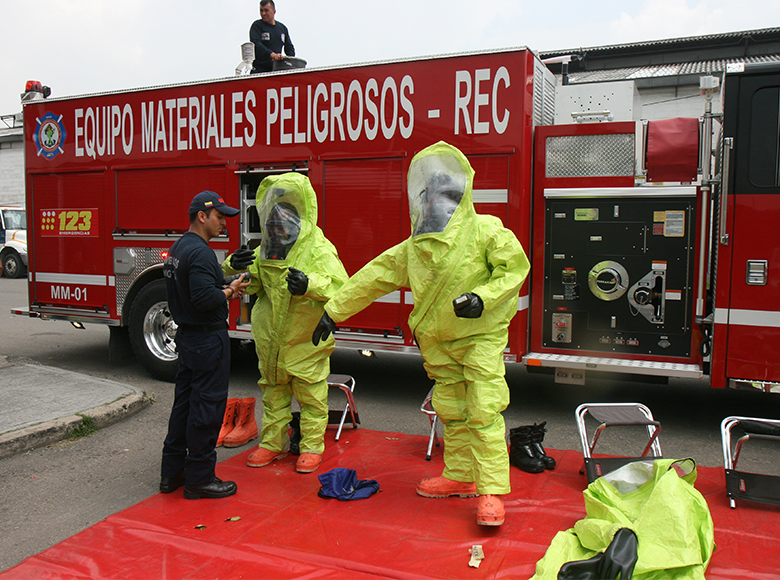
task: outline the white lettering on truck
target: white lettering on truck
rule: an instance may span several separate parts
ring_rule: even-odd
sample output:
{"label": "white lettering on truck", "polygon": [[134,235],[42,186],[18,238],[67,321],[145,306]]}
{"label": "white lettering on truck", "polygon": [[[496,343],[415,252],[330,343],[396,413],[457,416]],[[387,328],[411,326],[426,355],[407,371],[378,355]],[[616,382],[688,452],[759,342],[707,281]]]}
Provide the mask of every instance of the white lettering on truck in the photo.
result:
{"label": "white lettering on truck", "polygon": [[[75,156],[93,158],[114,156],[122,152],[126,155],[133,154],[136,120],[140,119],[141,154],[222,148],[253,147],[257,141],[256,93],[252,90],[229,93],[179,97],[140,102],[140,112],[128,103],[76,108],[74,112]],[[335,82],[304,86],[285,86],[266,89],[266,145],[280,145],[332,141],[358,141],[364,137],[372,142],[380,134],[388,141],[398,136],[409,139],[414,131],[415,113],[412,97],[416,90],[411,75],[405,75],[399,80],[391,75],[383,79],[353,80],[348,83]],[[474,124],[480,132],[491,123],[479,119],[488,115],[486,106],[493,102],[493,125],[502,133],[508,122],[508,112],[504,112],[503,125],[496,119],[496,92],[500,82],[509,86],[509,76],[502,68],[493,80],[492,100],[481,88],[489,79],[490,71],[478,71],[475,82]],[[468,78],[468,94],[456,102],[466,116],[467,131],[471,132],[469,105],[472,83],[470,74]]]}
{"label": "white lettering on truck", "polygon": [[253,90],[245,92],[234,92],[229,95],[220,94],[218,103],[215,95],[196,97],[184,97],[141,103],[141,133],[142,153],[150,153],[207,149],[211,147],[223,148],[253,146],[256,139],[256,119],[252,110],[256,105],[256,97]]}
{"label": "white lettering on truck", "polygon": [[99,156],[115,155],[117,151],[117,139],[121,140],[122,149],[126,155],[132,151],[134,125],[132,107],[127,103],[121,108],[117,105],[81,108],[75,110],[75,157],[87,156],[95,159]]}
{"label": "white lettering on truck", "polygon": [[51,299],[54,300],[69,301],[72,299],[76,301],[87,301],[87,287],[77,287],[72,288],[68,286],[61,286],[51,285]]}
{"label": "white lettering on truck", "polygon": [[[504,109],[499,118],[499,89],[510,87],[510,79],[508,71],[505,67],[500,67],[493,76],[490,69],[480,69],[473,71],[473,77],[471,71],[455,71],[455,105],[454,134],[460,134],[461,120],[466,134],[488,134],[492,127],[499,134],[504,133],[508,127],[510,114],[508,109]],[[489,85],[492,75],[492,87]]]}
{"label": "white lettering on truck", "polygon": [[362,86],[359,80],[352,80],[347,89],[343,82],[319,83],[314,87],[308,85],[304,96],[298,87],[269,88],[266,92],[266,146],[273,143],[286,144],[312,142],[312,138],[321,143],[325,141],[358,141],[363,134],[368,140],[374,140],[380,128],[385,139],[391,140],[398,132],[405,140],[411,136],[414,128],[414,107],[410,97],[414,94],[414,82],[411,76],[405,75],[399,83],[391,76],[383,79],[381,91],[377,79],[371,78]]}

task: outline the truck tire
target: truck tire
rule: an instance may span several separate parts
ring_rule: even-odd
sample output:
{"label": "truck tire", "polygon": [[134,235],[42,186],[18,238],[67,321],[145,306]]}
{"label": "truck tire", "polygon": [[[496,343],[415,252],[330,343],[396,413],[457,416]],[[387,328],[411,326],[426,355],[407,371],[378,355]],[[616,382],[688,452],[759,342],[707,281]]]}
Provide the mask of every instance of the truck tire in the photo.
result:
{"label": "truck tire", "polygon": [[147,284],[140,290],[131,307],[129,319],[129,335],[133,351],[141,364],[153,377],[164,381],[173,382],[176,374],[178,356],[174,340],[177,327],[168,309],[165,281],[160,278]]}
{"label": "truck tire", "polygon": [[24,269],[22,261],[17,252],[11,250],[4,254],[2,258],[2,272],[5,277],[10,278],[17,278],[22,277],[24,273]]}

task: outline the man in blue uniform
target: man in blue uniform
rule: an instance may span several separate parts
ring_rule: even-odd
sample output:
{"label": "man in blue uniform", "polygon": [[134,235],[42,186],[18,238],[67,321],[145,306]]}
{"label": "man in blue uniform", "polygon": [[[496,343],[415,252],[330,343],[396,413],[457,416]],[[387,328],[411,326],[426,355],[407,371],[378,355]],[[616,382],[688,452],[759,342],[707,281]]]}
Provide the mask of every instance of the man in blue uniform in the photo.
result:
{"label": "man in blue uniform", "polygon": [[220,234],[225,226],[226,218],[238,215],[239,210],[227,206],[219,195],[211,191],[203,191],[194,197],[189,208],[190,228],[171,248],[164,262],[168,304],[172,316],[178,327],[176,342],[179,357],[175,385],[175,396],[162,455],[160,492],[171,493],[183,485],[185,499],[222,498],[235,494],[238,486],[232,481],[222,481],[215,476],[216,444],[226,407],[230,364],[230,349],[227,324],[228,310],[227,300],[239,298],[248,284],[241,277],[225,287],[222,269],[208,241]]}
{"label": "man in blue uniform", "polygon": [[280,61],[284,59],[282,51],[288,56],[295,56],[295,49],[292,43],[286,26],[280,22],[275,20],[275,5],[273,0],[260,0],[260,7],[261,20],[254,21],[250,29],[250,40],[255,46],[255,58],[253,65],[252,74],[273,70],[273,61]]}

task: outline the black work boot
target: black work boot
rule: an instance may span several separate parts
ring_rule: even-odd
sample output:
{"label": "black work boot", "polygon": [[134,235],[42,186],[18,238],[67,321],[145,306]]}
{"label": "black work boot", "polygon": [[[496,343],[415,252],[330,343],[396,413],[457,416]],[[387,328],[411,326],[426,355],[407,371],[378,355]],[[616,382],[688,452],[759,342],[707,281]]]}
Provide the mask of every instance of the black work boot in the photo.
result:
{"label": "black work boot", "polygon": [[540,458],[543,462],[546,469],[551,470],[555,468],[556,462],[553,458],[548,456],[542,444],[546,430],[546,420],[538,425],[535,422],[531,429],[531,435],[532,447],[535,452],[536,457]]}
{"label": "black work boot", "polygon": [[174,477],[162,477],[160,483],[159,488],[160,492],[168,494],[173,492],[185,484],[185,475],[182,471],[182,473]]}
{"label": "black work boot", "polygon": [[510,440],[510,451],[509,455],[510,463],[524,471],[530,473],[540,473],[545,471],[545,465],[542,459],[536,456],[535,450],[532,445],[531,426],[522,426],[510,430],[509,438]]}
{"label": "black work boot", "polygon": [[183,497],[189,500],[206,498],[213,499],[228,497],[235,494],[238,489],[234,481],[223,481],[215,476],[212,481],[206,484],[198,485],[191,485],[185,484],[183,493]]}

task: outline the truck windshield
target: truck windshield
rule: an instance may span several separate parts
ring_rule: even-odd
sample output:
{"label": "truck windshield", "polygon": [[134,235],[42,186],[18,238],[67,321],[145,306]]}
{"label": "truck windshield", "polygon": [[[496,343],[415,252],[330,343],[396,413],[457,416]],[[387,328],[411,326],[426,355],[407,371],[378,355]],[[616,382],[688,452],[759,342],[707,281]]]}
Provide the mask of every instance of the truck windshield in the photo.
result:
{"label": "truck windshield", "polygon": [[3,211],[3,221],[6,230],[22,230],[26,229],[26,210],[7,209]]}

